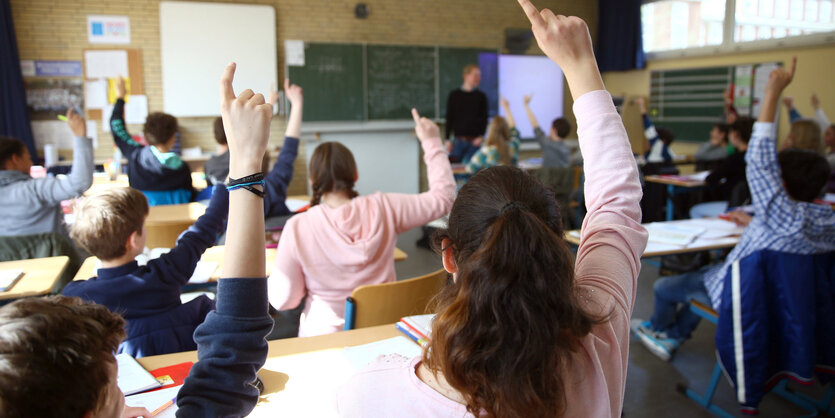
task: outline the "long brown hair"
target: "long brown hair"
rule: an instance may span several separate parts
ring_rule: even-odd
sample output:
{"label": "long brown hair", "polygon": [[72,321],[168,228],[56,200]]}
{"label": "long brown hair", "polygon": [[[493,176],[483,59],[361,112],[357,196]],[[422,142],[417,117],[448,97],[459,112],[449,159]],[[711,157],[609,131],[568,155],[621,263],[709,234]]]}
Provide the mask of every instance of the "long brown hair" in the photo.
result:
{"label": "long brown hair", "polygon": [[822,140],[821,131],[820,126],[814,121],[806,119],[802,119],[792,123],[790,128],[789,135],[791,147],[809,150],[824,155],[825,145]]}
{"label": "long brown hair", "polygon": [[351,199],[358,195],[354,188],[357,171],[355,160],[350,150],[339,142],[325,142],[316,147],[310,161],[309,174],[312,184],[313,195],[310,206],[318,205],[324,193],[340,191],[345,191]]}
{"label": "long brown hair", "polygon": [[487,136],[485,141],[485,145],[494,146],[498,149],[499,155],[499,163],[503,165],[511,165],[511,159],[509,147],[510,135],[510,128],[505,118],[501,116],[495,116],[491,121],[488,127]]}
{"label": "long brown hair", "polygon": [[579,348],[580,339],[588,334],[595,323],[600,321],[582,309],[574,285],[574,259],[563,237],[560,213],[553,194],[535,178],[514,167],[496,165],[473,176],[460,191],[450,214],[448,229],[437,233],[433,240],[437,250],[444,237],[450,240],[458,270],[456,281],[437,298],[437,313],[432,328],[431,340],[422,359],[433,373],[441,373],[448,383],[463,395],[468,411],[476,416],[507,417],[558,415],[566,409],[565,388],[562,376],[570,355]]}

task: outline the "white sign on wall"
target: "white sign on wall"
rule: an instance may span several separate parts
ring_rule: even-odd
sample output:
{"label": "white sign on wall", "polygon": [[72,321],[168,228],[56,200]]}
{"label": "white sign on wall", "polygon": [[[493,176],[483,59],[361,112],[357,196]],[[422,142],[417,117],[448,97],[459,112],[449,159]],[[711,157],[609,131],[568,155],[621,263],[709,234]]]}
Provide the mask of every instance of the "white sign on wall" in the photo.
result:
{"label": "white sign on wall", "polygon": [[117,16],[87,15],[87,22],[88,42],[94,44],[130,44],[130,22],[128,16]]}

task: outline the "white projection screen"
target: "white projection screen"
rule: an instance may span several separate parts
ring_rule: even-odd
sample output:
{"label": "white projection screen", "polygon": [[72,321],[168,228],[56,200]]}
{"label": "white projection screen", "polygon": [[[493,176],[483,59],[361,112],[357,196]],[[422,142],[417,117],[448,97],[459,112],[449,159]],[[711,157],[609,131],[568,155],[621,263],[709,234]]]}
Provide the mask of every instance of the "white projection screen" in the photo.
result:
{"label": "white projection screen", "polygon": [[[533,138],[533,129],[524,110],[523,99],[524,95],[533,95],[530,106],[540,125],[547,135],[553,119],[563,116],[563,110],[564,79],[562,71],[555,63],[545,56],[500,55],[498,61],[499,93],[510,102],[510,107],[518,129],[522,138]],[[505,112],[500,105],[499,114],[505,116]]]}
{"label": "white projection screen", "polygon": [[266,96],[271,83],[277,82],[277,59],[275,10],[273,6],[194,2],[164,1],[160,3],[161,68],[164,105],[164,111],[179,117],[186,116],[220,116],[218,87],[220,77],[226,64],[233,61],[238,64],[234,85],[236,94],[247,87]]}

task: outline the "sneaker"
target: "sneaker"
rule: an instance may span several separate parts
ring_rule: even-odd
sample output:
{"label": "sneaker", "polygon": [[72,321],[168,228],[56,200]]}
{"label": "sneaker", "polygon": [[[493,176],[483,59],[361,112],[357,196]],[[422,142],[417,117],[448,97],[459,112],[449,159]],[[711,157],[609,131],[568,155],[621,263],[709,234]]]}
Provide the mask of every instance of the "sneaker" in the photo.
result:
{"label": "sneaker", "polygon": [[665,361],[669,361],[679,346],[678,340],[668,337],[666,333],[653,330],[649,321],[642,321],[634,318],[631,322],[630,327],[635,334],[640,340],[643,345],[653,354]]}

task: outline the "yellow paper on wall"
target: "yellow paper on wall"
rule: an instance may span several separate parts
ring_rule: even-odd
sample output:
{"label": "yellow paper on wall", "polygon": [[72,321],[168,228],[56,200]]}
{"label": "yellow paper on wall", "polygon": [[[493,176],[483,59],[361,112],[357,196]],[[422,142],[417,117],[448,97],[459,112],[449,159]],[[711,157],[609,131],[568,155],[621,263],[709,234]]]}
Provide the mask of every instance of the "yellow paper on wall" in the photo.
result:
{"label": "yellow paper on wall", "polygon": [[[107,91],[108,101],[109,104],[115,104],[117,98],[116,89],[116,85],[118,81],[118,78],[108,78],[108,87]],[[126,90],[125,102],[129,102],[129,99],[131,90],[130,77],[126,77],[124,78]]]}

